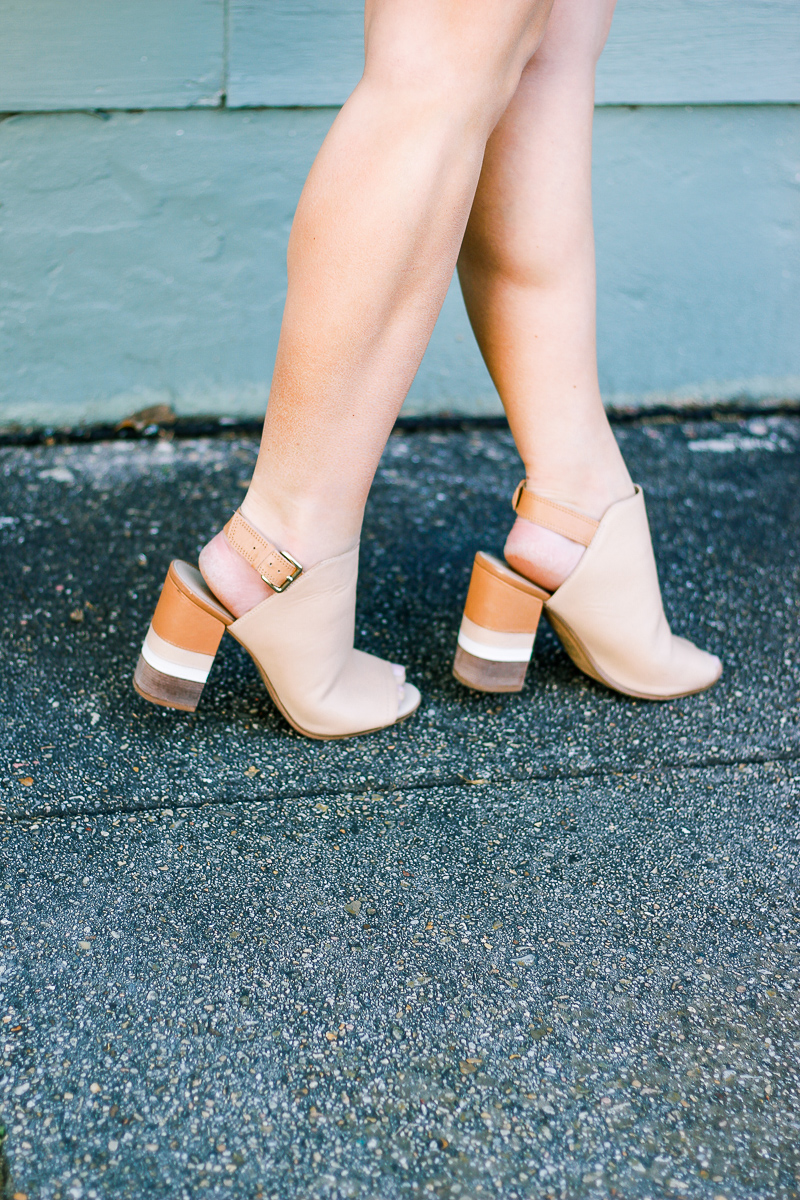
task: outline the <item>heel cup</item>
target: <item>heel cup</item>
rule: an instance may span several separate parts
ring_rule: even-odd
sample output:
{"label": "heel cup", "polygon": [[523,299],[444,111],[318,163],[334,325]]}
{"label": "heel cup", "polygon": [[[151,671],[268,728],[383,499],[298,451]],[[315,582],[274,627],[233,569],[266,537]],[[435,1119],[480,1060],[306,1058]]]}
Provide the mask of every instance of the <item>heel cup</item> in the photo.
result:
{"label": "heel cup", "polygon": [[190,712],[196,711],[204,687],[203,683],[178,678],[161,672],[154,668],[140,655],[134,675],[133,685],[138,694],[151,703]]}
{"label": "heel cup", "polygon": [[480,658],[471,654],[460,646],[457,646],[453,667],[453,676],[462,684],[474,690],[492,693],[517,693],[523,689],[529,662],[502,662]]}

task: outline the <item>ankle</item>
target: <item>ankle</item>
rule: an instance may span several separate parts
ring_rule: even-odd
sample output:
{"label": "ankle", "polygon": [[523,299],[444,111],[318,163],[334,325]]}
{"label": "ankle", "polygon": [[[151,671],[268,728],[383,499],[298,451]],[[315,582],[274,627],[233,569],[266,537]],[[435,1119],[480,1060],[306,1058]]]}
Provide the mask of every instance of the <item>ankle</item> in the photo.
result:
{"label": "ankle", "polygon": [[266,538],[281,551],[286,551],[306,569],[325,559],[337,556],[353,548],[359,541],[361,520],[344,520],[336,505],[323,505],[317,497],[297,499],[284,498],[279,504],[250,487],[240,507],[245,518]]}
{"label": "ankle", "polygon": [[527,487],[531,492],[599,520],[611,504],[633,495],[634,488],[618,443],[609,424],[598,393],[596,404],[584,412],[581,421],[569,421],[568,427],[557,429],[548,427],[533,442],[524,437],[519,447],[526,469]]}
{"label": "ankle", "polygon": [[585,454],[573,454],[567,462],[539,459],[526,464],[526,486],[531,492],[599,520],[613,503],[633,495],[634,487],[625,463],[615,441],[597,452],[592,448]]}
{"label": "ankle", "polygon": [[624,463],[614,472],[598,472],[592,469],[572,470],[555,475],[551,469],[539,465],[528,469],[526,473],[526,488],[533,493],[599,521],[611,505],[634,494],[634,487]]}
{"label": "ankle", "polygon": [[[320,515],[311,504],[295,505],[290,516],[270,505],[251,489],[240,507],[245,518],[269,541],[279,550],[288,552],[306,570],[326,558],[334,557],[351,549],[358,542],[358,532],[338,527],[331,519],[330,513]],[[199,569],[207,585],[236,619],[276,593],[258,573],[231,545],[221,530],[204,547],[199,556]]]}

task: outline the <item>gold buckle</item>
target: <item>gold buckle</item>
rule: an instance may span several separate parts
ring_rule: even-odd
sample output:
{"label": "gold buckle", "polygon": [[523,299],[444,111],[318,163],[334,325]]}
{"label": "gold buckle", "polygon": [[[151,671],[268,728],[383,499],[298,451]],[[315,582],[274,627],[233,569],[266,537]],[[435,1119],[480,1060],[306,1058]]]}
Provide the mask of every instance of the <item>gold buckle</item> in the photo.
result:
{"label": "gold buckle", "polygon": [[303,568],[290,554],[283,552],[279,552],[282,558],[291,562],[296,569],[287,577],[281,586],[276,586],[267,576],[262,574],[262,578],[275,592],[280,594],[287,589],[290,584],[302,574]]}

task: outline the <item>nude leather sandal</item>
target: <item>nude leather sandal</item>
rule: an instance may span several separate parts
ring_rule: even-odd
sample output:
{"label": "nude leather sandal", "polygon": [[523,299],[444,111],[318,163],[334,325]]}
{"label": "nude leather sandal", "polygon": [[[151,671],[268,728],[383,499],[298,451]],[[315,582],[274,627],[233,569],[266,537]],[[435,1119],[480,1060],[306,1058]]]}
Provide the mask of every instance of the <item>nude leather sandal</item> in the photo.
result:
{"label": "nude leather sandal", "polygon": [[594,679],[624,694],[648,700],[668,700],[711,688],[723,671],[719,659],[671,632],[663,608],[642,489],[637,486],[632,497],[613,503],[599,522],[527,491],[524,480],[515,491],[512,505],[517,515],[561,534],[587,547],[571,575],[552,594],[532,583],[499,560],[481,551],[476,555],[453,667],[454,676],[467,687],[486,692],[520,692],[533,648],[539,617],[543,610],[574,664]]}
{"label": "nude leather sandal", "polygon": [[356,583],[358,568],[358,547],[304,570],[296,561],[267,542],[238,511],[224,529],[228,541],[276,592],[237,620],[211,593],[197,569],[176,559],[170,566],[134,675],[134,687],[141,696],[154,703],[191,712],[196,709],[223,634],[226,630],[249,652],[274,703],[295,730],[314,739],[342,738],[383,728],[409,716],[420,705],[420,694],[414,686],[405,682],[401,701],[391,663],[354,648]]}

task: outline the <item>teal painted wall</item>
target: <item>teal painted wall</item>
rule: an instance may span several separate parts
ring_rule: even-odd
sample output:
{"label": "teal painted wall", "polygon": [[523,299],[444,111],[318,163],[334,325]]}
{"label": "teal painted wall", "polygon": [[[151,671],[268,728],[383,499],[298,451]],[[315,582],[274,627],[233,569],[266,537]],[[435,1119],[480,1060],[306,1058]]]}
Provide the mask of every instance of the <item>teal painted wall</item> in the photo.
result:
{"label": "teal painted wall", "polygon": [[[340,101],[359,74],[361,14],[356,0],[135,0],[110,6],[95,0],[7,0],[0,8],[0,110],[14,114],[0,119],[0,423],[68,424],[116,419],[150,403],[170,402],[179,413],[261,414],[266,401],[285,285],[285,247],[294,207],[306,172]],[[595,153],[601,383],[607,400],[623,405],[800,395],[800,6],[780,0],[622,0],[598,80]],[[499,404],[482,364],[454,283],[407,404],[408,412],[497,412]]]}
{"label": "teal painted wall", "polygon": [[[597,95],[600,105],[685,103],[800,102],[800,7],[795,0],[618,0],[611,35],[599,65]],[[363,2],[352,0],[230,0],[228,102],[232,106],[318,104],[341,105],[358,80],[362,63]]]}
{"label": "teal painted wall", "polygon": [[23,0],[2,0],[0,7],[0,111],[53,111],[102,108],[175,108],[221,104],[226,76],[226,6],[222,0]]}

